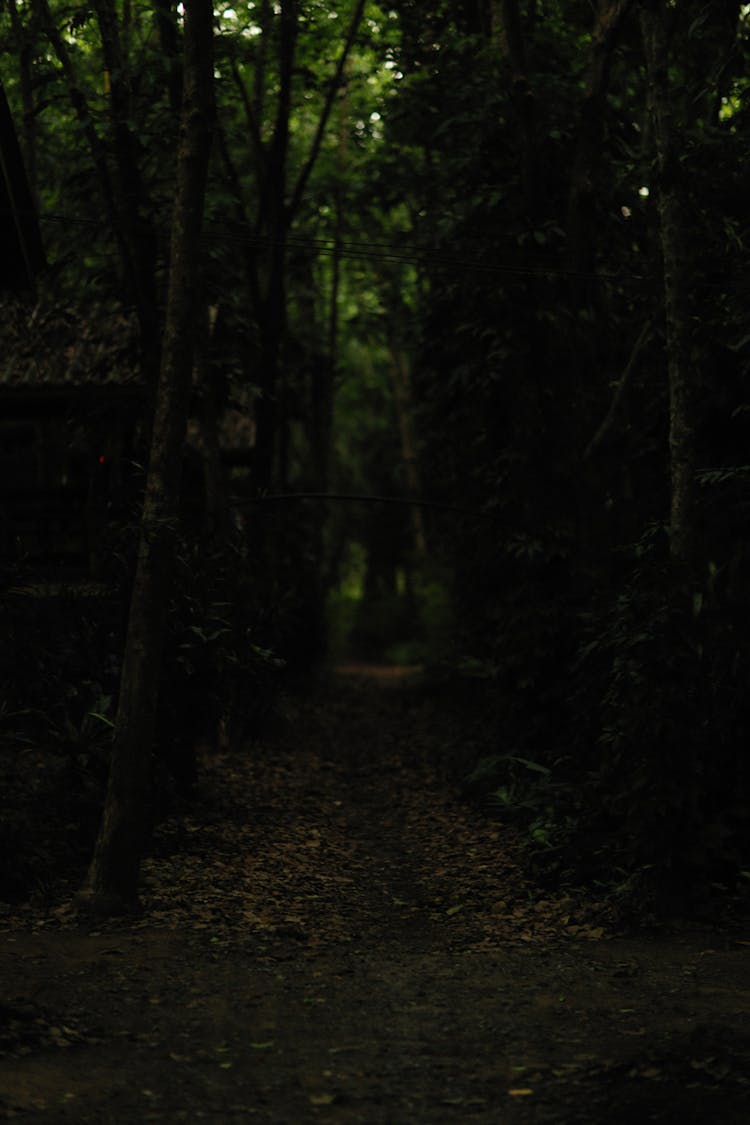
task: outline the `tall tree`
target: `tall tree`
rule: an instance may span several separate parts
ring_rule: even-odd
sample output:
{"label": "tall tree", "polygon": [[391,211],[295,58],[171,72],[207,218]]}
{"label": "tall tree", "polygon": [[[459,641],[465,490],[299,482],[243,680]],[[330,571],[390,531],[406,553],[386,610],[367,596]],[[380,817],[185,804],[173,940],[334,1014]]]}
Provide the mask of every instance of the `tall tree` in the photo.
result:
{"label": "tall tree", "polygon": [[32,197],[36,202],[37,194],[37,131],[33,68],[33,34],[29,25],[22,20],[16,0],[8,0],[8,10],[14,43],[18,59],[19,83],[23,115],[22,137],[26,171]]}
{"label": "tall tree", "polygon": [[168,298],[137,568],[132,594],[107,792],[101,827],[80,901],[95,912],[109,912],[131,905],[136,899],[140,862],[148,838],[151,762],[160,669],[165,633],[166,611],[172,576],[181,473],[191,380],[198,285],[200,239],[213,121],[213,9],[211,0],[185,0],[185,13],[182,116],[177,172],[177,191],[173,214]]}
{"label": "tall tree", "polygon": [[597,227],[596,203],[606,109],[606,101],[613,54],[624,20],[633,6],[634,0],[604,0],[600,4],[592,34],[584,93],[581,105],[575,153],[571,174],[567,224],[570,247],[571,266],[576,273],[586,275],[594,271]]}
{"label": "tall tree", "polygon": [[669,74],[670,59],[667,28],[668,6],[661,0],[650,0],[642,9],[643,38],[647,70],[648,97],[658,175],[657,194],[660,242],[662,255],[669,397],[669,451],[671,498],[669,526],[671,555],[677,561],[686,565],[691,561],[695,539],[696,398],[697,377],[693,361],[691,314],[691,280],[687,251],[688,240],[687,223],[689,213],[680,160],[680,132]]}
{"label": "tall tree", "polygon": [[257,209],[253,215],[228,146],[223,145],[223,154],[239,220],[254,231],[254,245],[248,247],[246,262],[249,292],[253,305],[259,341],[257,370],[251,373],[259,392],[256,401],[255,481],[260,490],[268,489],[272,477],[280,423],[281,381],[281,352],[287,324],[287,251],[290,231],[301,210],[339,92],[345,77],[346,66],[363,17],[366,0],[356,0],[333,71],[324,86],[325,92],[306,152],[295,174],[290,168],[290,138],[294,109],[295,78],[303,65],[298,61],[302,14],[297,0],[282,0],[278,10],[276,96],[269,139],[264,141],[263,117],[270,113],[263,75],[269,56],[265,40],[274,20],[266,4],[260,8],[261,54],[257,62],[253,94],[235,60],[233,72],[245,118],[246,133],[256,175]]}
{"label": "tall tree", "polygon": [[148,217],[150,203],[141,171],[142,155],[136,132],[131,125],[132,115],[132,99],[130,95],[130,68],[123,42],[118,11],[114,0],[95,0],[94,7],[98,24],[105,68],[105,88],[108,92],[111,145],[116,173],[114,182],[117,198],[120,227],[131,258],[135,287],[131,296],[138,315],[144,361],[147,368],[155,368],[158,352],[159,323],[156,294],[156,232]]}
{"label": "tall tree", "polygon": [[4,89],[0,82],[0,247],[2,254],[0,261],[0,289],[27,290],[33,288],[34,278],[44,264],[44,254],[39,233],[32,189],[29,184]]}

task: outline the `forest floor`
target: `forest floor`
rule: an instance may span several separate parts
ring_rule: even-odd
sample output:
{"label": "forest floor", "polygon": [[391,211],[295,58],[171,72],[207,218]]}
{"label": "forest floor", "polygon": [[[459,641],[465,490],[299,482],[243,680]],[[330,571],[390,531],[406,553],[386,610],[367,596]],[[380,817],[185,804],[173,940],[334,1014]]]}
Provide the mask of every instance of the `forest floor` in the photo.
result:
{"label": "forest floor", "polygon": [[69,907],[38,903],[0,918],[0,1118],[32,1123],[266,1122],[278,1125],[399,1125],[662,1122],[746,1125],[750,1116],[750,941],[738,925],[615,934],[605,905],[562,894],[546,895],[528,881],[515,834],[461,801],[435,753],[461,733],[442,706],[406,677],[345,668],[325,691],[297,704],[283,731],[262,744],[202,763],[200,799],[162,824],[144,871],[144,914],[95,928],[79,926]]}

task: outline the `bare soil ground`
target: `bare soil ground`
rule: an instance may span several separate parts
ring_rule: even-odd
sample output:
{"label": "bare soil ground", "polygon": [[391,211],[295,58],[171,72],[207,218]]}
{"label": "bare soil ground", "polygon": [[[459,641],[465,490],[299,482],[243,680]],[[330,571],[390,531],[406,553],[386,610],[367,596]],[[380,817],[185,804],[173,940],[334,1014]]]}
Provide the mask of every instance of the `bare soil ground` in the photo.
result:
{"label": "bare soil ground", "polygon": [[516,836],[462,803],[436,763],[444,741],[458,737],[440,706],[401,678],[351,668],[315,699],[299,705],[281,736],[232,755],[204,760],[200,802],[163,823],[144,869],[144,914],[93,930],[80,926],[68,907],[50,902],[3,915],[0,931],[0,1118],[31,1123],[264,1122],[279,1125],[438,1125],[468,1122],[525,1125],[646,1122],[746,1124],[750,1117],[750,943],[739,927],[616,935],[605,905],[562,894],[544,896],[524,878]]}

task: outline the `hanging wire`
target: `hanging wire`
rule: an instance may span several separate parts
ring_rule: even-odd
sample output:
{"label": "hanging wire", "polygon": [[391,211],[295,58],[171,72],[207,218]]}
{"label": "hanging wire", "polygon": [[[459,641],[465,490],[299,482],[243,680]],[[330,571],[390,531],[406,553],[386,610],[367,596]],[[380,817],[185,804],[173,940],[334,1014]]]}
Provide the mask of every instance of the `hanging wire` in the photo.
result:
{"label": "hanging wire", "polygon": [[413,497],[397,497],[376,495],[322,492],[299,492],[297,493],[262,494],[255,497],[230,497],[229,502],[230,507],[242,507],[268,503],[284,503],[310,500],[367,503],[372,504],[379,503],[393,505],[424,508],[464,515],[485,520],[492,520],[496,518],[492,513],[432,500]]}
{"label": "hanging wire", "polygon": [[[527,266],[518,263],[488,262],[482,259],[455,255],[435,247],[414,245],[402,242],[340,240],[289,235],[282,242],[259,236],[241,224],[230,226],[209,223],[204,224],[203,243],[208,246],[219,242],[244,245],[255,250],[265,250],[282,245],[288,249],[304,249],[320,254],[343,257],[351,260],[403,265],[435,265],[450,270],[466,270],[525,279],[533,278],[575,280],[605,283],[653,283],[656,275],[626,272],[583,271],[550,264]],[[749,286],[746,278],[732,277],[726,274],[716,281],[702,276],[695,279],[694,286],[705,289],[726,289],[730,286],[735,294],[746,292]],[[47,214],[42,217],[42,223],[88,227],[102,227],[99,220],[59,214]],[[117,257],[115,253],[99,252],[99,257]]]}
{"label": "hanging wire", "polygon": [[[319,254],[336,255],[353,260],[374,261],[379,263],[417,265],[427,262],[450,269],[468,270],[527,278],[557,278],[615,282],[630,281],[644,282],[650,280],[646,274],[587,272],[551,265],[526,266],[513,263],[492,263],[482,259],[454,255],[435,247],[406,244],[402,242],[340,240],[289,235],[282,244],[288,248],[311,250]],[[239,224],[235,227],[209,223],[204,226],[203,243],[227,242],[235,245],[239,243],[256,250],[267,250],[282,243],[257,235]],[[94,227],[102,225],[96,220],[59,214],[48,214],[42,217],[42,222],[64,225]]]}

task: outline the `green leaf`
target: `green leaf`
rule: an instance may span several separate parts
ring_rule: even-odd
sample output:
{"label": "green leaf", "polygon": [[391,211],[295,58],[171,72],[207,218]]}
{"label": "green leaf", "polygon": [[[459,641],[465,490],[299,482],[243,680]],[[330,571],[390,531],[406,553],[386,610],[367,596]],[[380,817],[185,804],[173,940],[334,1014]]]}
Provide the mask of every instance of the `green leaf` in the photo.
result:
{"label": "green leaf", "polygon": [[89,711],[87,714],[88,716],[99,720],[109,727],[114,729],[115,723],[106,716],[98,712],[93,711]]}
{"label": "green leaf", "polygon": [[549,775],[551,771],[549,768],[531,760],[516,756],[513,756],[509,759],[524,766],[531,771],[545,775]]}

